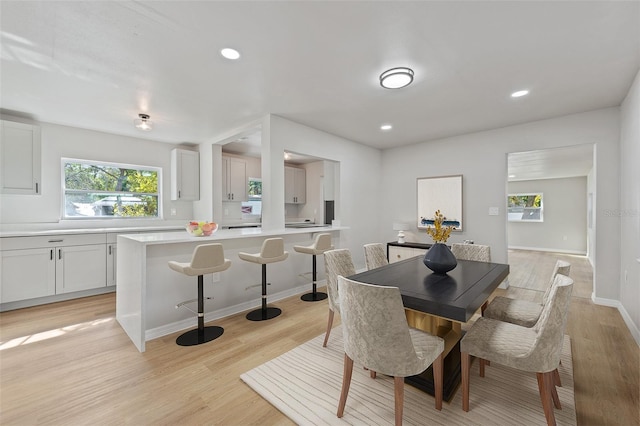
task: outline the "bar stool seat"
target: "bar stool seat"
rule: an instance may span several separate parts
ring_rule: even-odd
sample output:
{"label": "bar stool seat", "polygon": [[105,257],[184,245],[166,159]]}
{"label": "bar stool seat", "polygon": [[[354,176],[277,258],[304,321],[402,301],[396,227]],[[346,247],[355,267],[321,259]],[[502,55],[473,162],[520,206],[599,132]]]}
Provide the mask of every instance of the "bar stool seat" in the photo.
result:
{"label": "bar stool seat", "polygon": [[[281,314],[281,309],[274,307],[267,307],[267,288],[266,265],[272,263],[283,261],[288,258],[288,252],[284,251],[284,240],[281,238],[270,238],[264,240],[261,249],[260,253],[252,253],[239,252],[238,255],[240,259],[250,262],[262,265],[262,307],[250,312],[246,316],[247,319],[253,321],[261,321],[274,318]],[[250,288],[255,286],[251,286],[247,288]]]}
{"label": "bar stool seat", "polygon": [[331,243],[331,233],[321,233],[316,235],[313,245],[307,246],[302,246],[296,245],[293,247],[296,252],[312,255],[312,292],[301,296],[301,300],[309,302],[321,301],[327,298],[327,294],[322,292],[317,292],[317,270],[316,255],[323,255],[326,251],[334,249],[333,245]]}
{"label": "bar stool seat", "polygon": [[169,261],[168,266],[175,271],[190,276],[198,276],[198,298],[180,303],[175,306],[177,308],[196,301],[198,302],[198,312],[188,309],[197,314],[198,322],[198,328],[184,333],[176,339],[176,343],[181,346],[190,346],[202,344],[213,340],[221,336],[225,330],[221,327],[217,326],[204,326],[204,286],[203,275],[224,271],[230,267],[232,261],[224,258],[224,253],[222,244],[215,243],[213,244],[206,244],[197,246],[193,252],[191,261],[187,263],[174,261]]}

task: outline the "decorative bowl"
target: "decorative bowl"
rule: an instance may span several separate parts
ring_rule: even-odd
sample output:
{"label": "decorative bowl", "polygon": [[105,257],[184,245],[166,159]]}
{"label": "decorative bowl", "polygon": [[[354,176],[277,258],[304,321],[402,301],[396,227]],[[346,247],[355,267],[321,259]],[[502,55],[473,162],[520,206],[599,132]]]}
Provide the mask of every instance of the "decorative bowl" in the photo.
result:
{"label": "decorative bowl", "polygon": [[211,236],[215,232],[216,232],[218,228],[218,224],[214,222],[196,221],[190,221],[186,226],[186,230],[190,235],[198,237],[207,236]]}

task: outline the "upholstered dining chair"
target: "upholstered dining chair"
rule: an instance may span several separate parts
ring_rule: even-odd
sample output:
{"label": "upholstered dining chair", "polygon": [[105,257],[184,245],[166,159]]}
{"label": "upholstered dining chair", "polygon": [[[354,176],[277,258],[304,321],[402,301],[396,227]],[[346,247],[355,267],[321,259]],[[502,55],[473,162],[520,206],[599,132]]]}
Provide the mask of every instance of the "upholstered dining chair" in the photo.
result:
{"label": "upholstered dining chair", "polygon": [[404,390],[404,377],[420,374],[433,364],[436,410],[442,409],[443,376],[443,361],[444,339],[425,332],[410,328],[407,323],[400,291],[397,287],[373,285],[354,281],[339,275],[338,284],[345,354],[343,380],[337,414],[339,418],[343,417],[351,380],[354,362],[360,363],[367,369],[394,377],[395,425],[402,425]]}
{"label": "upholstered dining chair", "polygon": [[468,260],[486,262],[491,262],[490,246],[486,245],[473,244],[453,243],[451,246],[451,251],[457,259],[462,260]]}
{"label": "upholstered dining chair", "polygon": [[560,274],[569,277],[571,264],[562,260],[557,260],[541,303],[524,300],[516,299],[500,296],[496,296],[488,305],[483,314],[484,317],[494,319],[519,325],[526,327],[532,327],[536,324],[544,306],[548,301],[551,290],[555,282],[555,275]]}
{"label": "upholstered dining chair", "polygon": [[384,246],[382,243],[372,243],[364,245],[365,262],[367,270],[374,269],[388,264],[388,262]]}
{"label": "upholstered dining chair", "polygon": [[336,249],[324,252],[325,268],[329,309],[329,313],[327,327],[323,347],[326,347],[331,331],[335,312],[340,313],[340,303],[338,295],[338,276],[347,276],[354,275],[356,272],[349,249]]}
{"label": "upholstered dining chair", "polygon": [[544,307],[536,324],[530,328],[483,317],[479,318],[467,332],[460,342],[462,373],[462,403],[464,411],[469,411],[469,382],[470,356],[480,357],[480,376],[484,377],[484,364],[486,360],[524,371],[536,373],[542,405],[548,425],[555,425],[554,405],[561,409],[554,383],[554,373],[560,362],[563,340],[573,283],[572,278],[557,274],[550,292],[549,301]]}

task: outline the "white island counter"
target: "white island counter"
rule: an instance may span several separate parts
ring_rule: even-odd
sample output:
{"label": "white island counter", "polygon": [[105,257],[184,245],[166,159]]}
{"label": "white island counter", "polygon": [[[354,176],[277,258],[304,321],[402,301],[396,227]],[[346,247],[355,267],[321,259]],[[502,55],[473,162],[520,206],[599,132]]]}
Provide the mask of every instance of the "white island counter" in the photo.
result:
{"label": "white island counter", "polygon": [[[310,256],[294,252],[293,245],[310,245],[316,233],[325,232],[332,233],[334,247],[341,247],[340,238],[345,238],[343,231],[350,228],[343,227],[320,226],[303,228],[290,228],[272,231],[255,228],[220,230],[209,237],[192,237],[186,232],[166,232],[119,236],[117,258],[116,318],[138,349],[143,353],[146,341],[182,330],[196,327],[196,316],[185,309],[175,309],[176,303],[197,298],[197,279],[173,271],[166,265],[169,260],[189,262],[196,245],[217,242],[223,244],[226,257],[233,263],[228,270],[221,273],[205,276],[205,297],[215,298],[205,303],[205,322],[254,308],[261,304],[260,287],[251,287],[261,282],[261,271],[259,266],[238,259],[238,252],[259,252],[264,239],[272,237],[283,237],[289,256],[287,260],[268,266],[269,285],[268,290],[268,300],[270,304],[276,301],[311,289],[311,277],[299,275],[311,270]],[[324,279],[324,261],[318,261],[318,280]]]}

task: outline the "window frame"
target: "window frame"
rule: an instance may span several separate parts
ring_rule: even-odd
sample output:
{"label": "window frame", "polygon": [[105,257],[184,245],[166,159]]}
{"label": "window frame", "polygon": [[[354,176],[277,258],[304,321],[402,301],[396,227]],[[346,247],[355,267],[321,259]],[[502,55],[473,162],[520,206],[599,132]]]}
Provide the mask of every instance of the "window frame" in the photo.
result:
{"label": "window frame", "polygon": [[[61,220],[149,220],[163,220],[162,197],[162,168],[160,167],[113,162],[80,159],[63,157],[61,160],[61,210],[60,214]],[[66,189],[66,164],[76,164],[114,168],[142,171],[155,172],[157,177],[157,192],[153,193],[125,191],[83,190]],[[90,194],[101,194],[125,197],[148,196],[156,197],[157,201],[157,215],[153,216],[129,216],[107,215],[81,216],[75,216],[67,215],[67,197],[68,193],[79,194],[85,193]]]}

